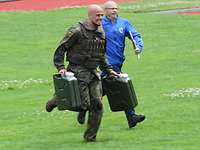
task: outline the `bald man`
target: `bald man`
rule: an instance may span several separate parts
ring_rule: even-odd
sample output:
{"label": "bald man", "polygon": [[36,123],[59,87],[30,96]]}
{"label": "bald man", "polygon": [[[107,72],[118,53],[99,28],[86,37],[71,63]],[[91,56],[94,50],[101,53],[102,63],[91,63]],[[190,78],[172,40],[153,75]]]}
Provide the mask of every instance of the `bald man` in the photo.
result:
{"label": "bald man", "polygon": [[[104,3],[105,15],[102,20],[102,25],[106,36],[106,55],[109,63],[111,64],[113,69],[118,73],[120,73],[125,59],[124,51],[125,45],[125,38],[128,37],[134,44],[134,52],[136,55],[140,54],[143,48],[143,42],[141,36],[131,24],[129,21],[124,18],[118,17],[118,6],[116,2],[112,1],[108,1]],[[136,127],[137,123],[142,122],[145,118],[145,116],[141,114],[136,114],[134,108],[132,108],[124,111],[127,119],[129,128]],[[85,120],[85,112],[81,112],[78,116],[78,123],[83,124]]]}
{"label": "bald man", "polygon": [[[124,51],[125,45],[125,38],[128,37],[133,43],[133,49],[135,54],[139,56],[143,48],[143,42],[141,36],[136,30],[130,22],[126,19],[118,16],[118,6],[116,2],[112,1],[108,1],[104,3],[105,15],[102,20],[102,25],[105,32],[106,38],[106,55],[109,62],[112,66],[115,71],[119,73],[120,73],[125,59]],[[137,123],[142,122],[145,118],[145,116],[141,114],[136,114],[134,108],[126,110],[125,109],[125,114],[128,122],[129,128],[135,127]]]}
{"label": "bald man", "polygon": [[[75,26],[69,29],[57,48],[54,55],[54,64],[60,74],[63,75],[65,74],[66,70],[71,72],[73,72],[78,81],[79,88],[81,97],[82,107],[82,111],[89,111],[89,114],[87,128],[84,134],[84,140],[87,142],[95,141],[98,130],[100,126],[103,111],[102,98],[102,93],[100,75],[97,70],[98,66],[109,74],[112,75],[117,75],[112,69],[105,59],[105,35],[102,28],[101,23],[103,15],[103,11],[101,7],[97,5],[90,5],[88,8],[88,18],[86,21],[80,22]],[[57,101],[59,101],[59,97],[55,95],[51,100],[47,102],[46,107],[46,111],[51,112],[57,105]],[[67,70],[64,65],[64,59],[65,53],[68,61]]]}

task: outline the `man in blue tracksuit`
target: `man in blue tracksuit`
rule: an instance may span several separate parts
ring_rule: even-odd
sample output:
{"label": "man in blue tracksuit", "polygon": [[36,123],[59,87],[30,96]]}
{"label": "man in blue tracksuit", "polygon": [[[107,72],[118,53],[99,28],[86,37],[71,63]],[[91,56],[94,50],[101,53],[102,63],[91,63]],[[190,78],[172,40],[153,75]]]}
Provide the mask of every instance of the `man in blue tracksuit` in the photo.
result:
{"label": "man in blue tracksuit", "polygon": [[[105,8],[105,15],[102,21],[102,25],[105,32],[106,38],[106,55],[109,62],[112,66],[114,71],[120,73],[121,71],[122,66],[125,59],[124,53],[125,43],[125,38],[127,37],[134,42],[134,51],[137,56],[141,53],[143,47],[143,43],[142,39],[140,35],[131,24],[128,20],[124,19],[125,18],[118,17],[118,8],[116,2],[112,1],[107,1],[104,6]],[[135,112],[134,108],[133,108],[129,110],[125,110],[126,117],[130,128],[134,127],[137,123],[141,122],[145,119],[145,115],[139,115],[135,114]],[[85,117],[85,113],[83,112],[84,113],[79,113],[78,118],[79,123],[84,123]]]}

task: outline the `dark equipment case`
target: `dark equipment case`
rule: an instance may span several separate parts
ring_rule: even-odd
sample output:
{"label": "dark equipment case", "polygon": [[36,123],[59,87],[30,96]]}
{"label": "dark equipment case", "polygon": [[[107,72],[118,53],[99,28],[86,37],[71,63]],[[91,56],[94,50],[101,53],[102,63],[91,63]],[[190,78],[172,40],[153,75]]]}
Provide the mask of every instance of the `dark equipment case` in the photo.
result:
{"label": "dark equipment case", "polygon": [[78,83],[77,79],[75,77],[72,79],[68,79],[63,77],[59,74],[55,74],[54,76],[53,74],[53,79],[54,83],[55,93],[58,97],[59,99],[57,103],[57,106],[58,110],[65,110],[76,111],[80,111],[81,109],[81,101],[80,94],[79,90]]}
{"label": "dark equipment case", "polygon": [[103,78],[102,81],[103,90],[104,92],[107,96],[109,104],[111,111],[122,111],[130,109],[136,107],[138,103],[137,99],[132,82],[129,78],[124,80],[123,77],[118,77],[116,78]]}

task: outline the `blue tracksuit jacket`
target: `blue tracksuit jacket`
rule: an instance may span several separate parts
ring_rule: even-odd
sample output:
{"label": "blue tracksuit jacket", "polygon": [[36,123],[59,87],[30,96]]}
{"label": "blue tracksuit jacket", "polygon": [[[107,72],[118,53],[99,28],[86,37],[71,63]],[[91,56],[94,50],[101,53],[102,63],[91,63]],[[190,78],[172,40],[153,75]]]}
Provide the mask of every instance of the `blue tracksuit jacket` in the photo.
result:
{"label": "blue tracksuit jacket", "polygon": [[125,44],[125,39],[127,36],[130,40],[131,39],[130,32],[132,33],[132,36],[135,41],[136,45],[136,47],[142,50],[143,48],[143,43],[142,39],[140,35],[136,30],[131,24],[129,21],[123,18],[119,17],[118,16],[113,24],[110,19],[108,17],[104,16],[102,21],[102,25],[105,32],[106,38],[106,53],[108,61],[111,65],[115,65],[118,66],[122,65],[124,60],[125,60],[124,52]]}

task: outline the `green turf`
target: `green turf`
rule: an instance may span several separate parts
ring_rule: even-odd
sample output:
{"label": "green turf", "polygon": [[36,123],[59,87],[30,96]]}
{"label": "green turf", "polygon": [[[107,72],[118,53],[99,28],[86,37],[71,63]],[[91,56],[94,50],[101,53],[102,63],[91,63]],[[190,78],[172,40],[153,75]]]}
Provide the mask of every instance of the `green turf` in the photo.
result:
{"label": "green turf", "polygon": [[0,76],[0,150],[62,150],[71,149],[92,150],[96,149],[107,150],[119,150],[123,149],[130,150],[134,149],[147,150],[197,150],[200,146],[200,130],[199,126],[200,122],[199,115],[200,113],[199,96],[170,97],[163,95],[172,93],[177,90],[184,88],[200,88],[199,52],[200,42],[199,32],[200,20],[200,15],[186,15],[152,14],[145,13],[138,14],[122,11],[121,16],[128,18],[142,35],[146,46],[139,62],[133,54],[131,43],[127,40],[126,53],[126,63],[124,64],[123,71],[128,73],[133,80],[139,101],[139,104],[136,110],[145,114],[147,118],[144,123],[139,124],[135,129],[128,129],[127,123],[124,114],[120,112],[116,113],[110,112],[106,98],[104,98],[104,114],[100,130],[99,131],[96,143],[84,143],[82,137],[86,125],[81,126],[76,123],[76,113],[70,112],[60,112],[56,110],[51,113],[45,113],[44,107],[47,100],[53,93],[52,78],[52,74],[56,72],[52,62],[52,56],[57,45],[63,36],[66,29],[79,20],[85,18],[86,9],[83,8],[79,9],[73,9],[43,12],[0,12]]}

